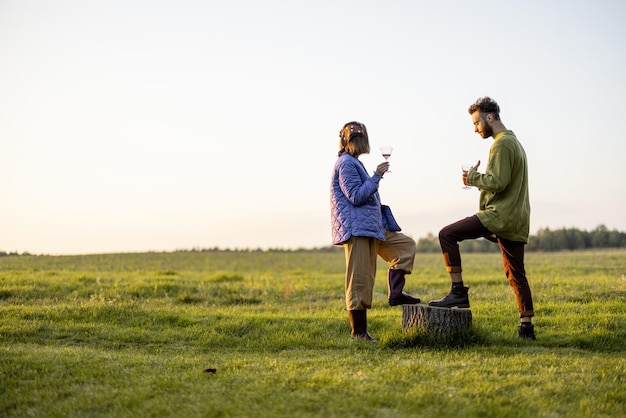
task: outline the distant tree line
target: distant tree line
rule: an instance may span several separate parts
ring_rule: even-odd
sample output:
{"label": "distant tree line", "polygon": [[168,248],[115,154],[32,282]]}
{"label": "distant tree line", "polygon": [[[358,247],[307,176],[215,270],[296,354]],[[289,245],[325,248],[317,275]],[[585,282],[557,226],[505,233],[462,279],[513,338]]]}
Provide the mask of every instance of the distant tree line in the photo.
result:
{"label": "distant tree line", "polygon": [[[574,250],[616,248],[626,248],[626,233],[615,230],[610,230],[604,225],[600,225],[591,231],[580,230],[575,228],[565,228],[554,230],[547,228],[539,230],[536,235],[530,235],[526,251],[544,251],[549,252],[553,251]],[[462,252],[499,252],[499,246],[485,239],[463,241],[459,245]],[[417,252],[425,253],[441,251],[438,238],[431,233],[427,237],[419,239],[417,243]]]}
{"label": "distant tree line", "polygon": [[[615,248],[626,248],[626,233],[615,230],[610,230],[604,225],[600,225],[591,231],[580,230],[575,228],[566,228],[554,230],[547,228],[539,230],[536,235],[530,235],[526,251],[544,251],[548,252],[555,251]],[[232,249],[216,247],[206,248],[179,249],[174,252],[327,252],[331,253],[338,252],[343,252],[343,247],[331,245],[325,247],[289,249],[282,248],[258,249]],[[498,245],[485,239],[463,241],[459,245],[462,252],[500,252]],[[417,241],[417,253],[436,253],[441,251],[437,236],[431,233]],[[0,257],[9,256],[30,256],[28,252],[21,253],[0,251]]]}
{"label": "distant tree line", "polygon": [[27,252],[19,253],[15,251],[13,252],[0,251],[0,257],[9,256],[27,255],[31,255],[31,254]]}

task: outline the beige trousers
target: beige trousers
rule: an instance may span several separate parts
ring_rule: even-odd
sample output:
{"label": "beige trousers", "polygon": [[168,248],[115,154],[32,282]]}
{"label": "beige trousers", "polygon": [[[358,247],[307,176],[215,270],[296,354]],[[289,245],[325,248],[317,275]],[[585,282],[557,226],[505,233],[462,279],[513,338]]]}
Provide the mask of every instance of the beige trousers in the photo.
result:
{"label": "beige trousers", "polygon": [[348,310],[357,310],[370,309],[372,305],[373,293],[378,255],[389,264],[389,269],[399,269],[404,271],[408,274],[412,272],[416,251],[416,242],[411,238],[399,232],[385,231],[386,241],[381,241],[374,238],[352,236],[344,245],[346,264],[346,278],[345,285],[346,305]]}

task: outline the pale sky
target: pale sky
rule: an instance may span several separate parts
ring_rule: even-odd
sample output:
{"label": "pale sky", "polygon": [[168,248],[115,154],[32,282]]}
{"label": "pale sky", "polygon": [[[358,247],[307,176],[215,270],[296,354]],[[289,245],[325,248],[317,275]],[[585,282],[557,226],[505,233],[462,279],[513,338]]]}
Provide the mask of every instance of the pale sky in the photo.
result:
{"label": "pale sky", "polygon": [[0,0],[0,250],[49,254],[76,254],[209,248],[306,248],[330,245],[329,188],[338,146],[338,131],[345,122],[358,119],[368,127],[372,153],[360,158],[371,173],[381,160],[379,146],[392,144],[391,169],[379,187],[382,202],[391,206],[404,232],[417,240],[477,211],[478,190],[461,190],[460,164],[482,160],[484,168],[492,141],[475,135],[467,108],[479,97],[489,95],[500,104],[503,124],[515,132],[528,153],[531,187],[531,229],[572,227],[590,230],[601,224],[626,232],[626,2],[619,0],[442,1],[248,0],[210,1],[175,0],[68,1]]}

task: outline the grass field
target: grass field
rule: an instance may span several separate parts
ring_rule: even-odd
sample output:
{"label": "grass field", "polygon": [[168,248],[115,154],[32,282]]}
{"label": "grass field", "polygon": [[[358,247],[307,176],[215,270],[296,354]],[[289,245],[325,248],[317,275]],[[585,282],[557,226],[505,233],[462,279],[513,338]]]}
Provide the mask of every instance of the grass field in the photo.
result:
{"label": "grass field", "polygon": [[[386,305],[385,264],[379,264],[373,309],[369,313],[369,331],[381,342],[373,344],[351,340],[343,295],[344,260],[342,252],[191,252],[70,256],[25,256],[0,258],[0,417],[407,417],[613,417],[626,415],[626,251],[527,253],[527,270],[535,301],[537,342],[518,341],[515,299],[505,279],[499,254],[469,254],[464,256],[465,280],[469,286],[474,326],[466,338],[440,342],[401,329],[401,308]],[[415,271],[408,277],[407,290],[427,301],[443,296],[450,287],[440,254],[417,254]]]}

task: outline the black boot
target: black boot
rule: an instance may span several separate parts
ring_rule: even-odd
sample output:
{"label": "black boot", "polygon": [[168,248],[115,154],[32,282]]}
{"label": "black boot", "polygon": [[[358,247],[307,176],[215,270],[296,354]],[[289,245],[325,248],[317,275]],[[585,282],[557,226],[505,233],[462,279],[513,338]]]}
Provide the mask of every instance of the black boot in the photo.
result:
{"label": "black boot", "polygon": [[447,308],[451,308],[455,307],[460,308],[469,308],[470,306],[468,292],[469,287],[466,287],[461,284],[453,283],[451,289],[450,293],[443,298],[438,300],[431,301],[428,306]]}
{"label": "black boot", "polygon": [[351,338],[376,343],[377,342],[367,331],[367,325],[366,310],[349,310],[349,316],[350,322],[352,329]]}
{"label": "black boot", "polygon": [[420,298],[415,298],[403,291],[405,283],[405,271],[397,269],[390,269],[388,272],[388,295],[389,293],[388,301],[389,305],[394,306],[406,304],[417,304],[421,302]]}
{"label": "black boot", "polygon": [[532,341],[536,340],[536,337],[534,331],[534,326],[532,323],[528,323],[522,322],[518,327],[518,338]]}

